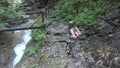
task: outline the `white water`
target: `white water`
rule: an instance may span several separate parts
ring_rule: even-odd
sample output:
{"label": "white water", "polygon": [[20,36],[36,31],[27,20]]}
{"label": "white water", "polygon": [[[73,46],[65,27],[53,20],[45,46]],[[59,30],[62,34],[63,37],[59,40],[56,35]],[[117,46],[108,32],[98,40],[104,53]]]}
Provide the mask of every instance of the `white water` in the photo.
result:
{"label": "white water", "polygon": [[[20,30],[16,31],[15,32],[15,33],[19,33],[19,35],[22,31],[24,33],[22,42],[16,45],[14,49],[16,55],[14,61],[13,59],[13,64],[12,68],[15,68],[16,64],[19,63],[19,62],[21,59],[23,55],[27,44],[31,39],[32,38],[31,35],[31,30],[23,30],[19,31]],[[28,23],[32,23],[34,21],[30,19],[28,22]]]}

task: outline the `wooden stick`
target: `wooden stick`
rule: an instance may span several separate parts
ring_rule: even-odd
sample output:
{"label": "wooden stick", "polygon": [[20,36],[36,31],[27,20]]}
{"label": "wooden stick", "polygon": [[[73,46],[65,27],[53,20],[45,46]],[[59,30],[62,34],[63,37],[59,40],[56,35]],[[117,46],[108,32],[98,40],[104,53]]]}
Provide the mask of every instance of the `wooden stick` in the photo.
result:
{"label": "wooden stick", "polygon": [[1,27],[0,32],[11,31],[19,30],[23,30],[36,29],[41,29],[47,27],[53,23],[49,23],[48,25],[44,26],[39,26],[29,27],[31,28],[27,27],[22,27],[16,28],[18,27],[14,28],[2,28]]}

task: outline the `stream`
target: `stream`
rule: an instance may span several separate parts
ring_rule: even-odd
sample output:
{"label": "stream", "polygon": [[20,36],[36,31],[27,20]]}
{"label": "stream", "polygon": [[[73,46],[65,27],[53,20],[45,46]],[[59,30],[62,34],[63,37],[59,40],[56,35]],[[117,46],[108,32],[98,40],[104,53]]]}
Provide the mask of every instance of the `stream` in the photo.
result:
{"label": "stream", "polygon": [[[18,64],[22,57],[26,48],[27,43],[32,39],[31,34],[32,31],[30,30],[20,30],[13,32],[16,34],[17,32],[20,36],[21,33],[22,35],[21,39],[22,37],[22,41],[15,46],[14,49],[15,55],[16,55],[14,59],[12,64],[12,68],[15,68],[16,64]],[[26,24],[34,23],[33,22],[33,20],[29,19],[27,23]]]}

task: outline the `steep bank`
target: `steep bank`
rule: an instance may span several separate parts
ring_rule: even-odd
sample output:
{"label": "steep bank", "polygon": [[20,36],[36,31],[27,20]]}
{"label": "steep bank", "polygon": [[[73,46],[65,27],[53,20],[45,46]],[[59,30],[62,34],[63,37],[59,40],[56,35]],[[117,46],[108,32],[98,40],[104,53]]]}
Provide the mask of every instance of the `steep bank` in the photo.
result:
{"label": "steep bank", "polygon": [[[120,18],[119,16],[114,18],[114,16],[115,16],[120,15],[119,12],[113,12],[113,13],[108,14],[107,13],[106,18],[109,18],[104,20],[103,19],[98,22],[100,23],[96,24],[98,25],[90,26],[82,31],[83,32],[85,32],[85,34],[83,34],[77,44],[78,44],[79,53],[78,53],[80,57],[76,61],[76,59],[69,58],[66,54],[64,49],[66,44],[66,43],[62,41],[67,39],[67,38],[66,34],[63,33],[66,33],[66,29],[67,27],[59,22],[54,21],[48,28],[48,32],[49,30],[50,32],[48,35],[48,39],[44,44],[43,42],[44,47],[41,49],[35,54],[31,55],[25,54],[22,60],[17,66],[19,68],[51,68],[49,67],[54,68],[58,67],[61,68],[71,68],[69,67],[78,68],[83,68],[87,67],[92,68],[119,68],[120,66],[119,57],[120,59],[119,52],[119,48],[120,38],[119,34],[120,34],[119,26]],[[6,64],[8,64],[7,62],[11,63],[10,62],[6,60],[6,59],[10,59],[7,56],[8,56],[9,51],[5,52],[8,54],[3,53],[5,51],[2,51],[2,56],[3,58],[1,59],[3,62],[4,58],[3,56],[4,54],[6,55],[5,60],[7,61],[5,62],[4,63],[4,68]],[[16,38],[14,42],[16,43]],[[114,13],[117,13],[117,14],[114,15]],[[11,47],[9,48],[9,47],[7,48],[12,49]],[[17,35],[14,36],[18,37]],[[21,41],[17,40],[18,41],[20,42]],[[9,56],[11,56],[10,54]]]}
{"label": "steep bank", "polygon": [[20,35],[16,33],[17,34],[15,34],[11,32],[3,32],[5,33],[1,33],[4,35],[0,35],[1,37],[0,41],[1,39],[0,48],[1,51],[0,52],[1,52],[0,57],[0,67],[3,68],[11,68],[13,59],[14,59],[15,55],[14,48],[16,45],[17,44],[21,42],[22,40],[21,36],[22,38],[22,34]]}
{"label": "steep bank", "polygon": [[12,33],[6,32],[4,33],[0,33],[0,68],[9,68],[9,67],[12,63],[13,58],[12,58],[14,53],[13,52],[14,45],[12,45],[14,36]]}
{"label": "steep bank", "polygon": [[[81,43],[83,46],[84,50],[86,54],[90,54],[86,57],[85,58],[87,59],[88,63],[93,64],[89,66],[91,67],[89,68],[95,68],[95,67],[99,68],[103,67],[101,68],[119,68],[120,66],[120,48],[119,50],[120,45],[119,47],[120,41],[120,11],[118,7],[117,9],[115,9],[112,11],[106,14],[103,18],[99,20],[98,24],[94,26],[87,27],[86,31],[85,29],[86,33],[84,35],[86,36],[85,41]],[[93,58],[94,60],[94,62],[92,62],[91,63],[90,58]]]}
{"label": "steep bank", "polygon": [[76,68],[119,68],[120,66],[120,61],[119,63],[120,58],[119,51],[120,37],[119,35],[120,31],[119,26],[120,18],[119,14],[120,15],[118,8],[116,12],[116,10],[105,15],[106,16],[98,21],[99,23],[95,25],[89,26],[86,28],[82,30],[83,35],[81,36],[79,41],[77,42],[78,48],[79,49],[78,52],[79,56],[77,60],[75,59],[69,58],[66,54],[65,50],[65,45],[68,45],[64,42],[61,41],[66,40],[68,39],[66,35],[66,30],[67,26],[57,21],[52,21],[52,24],[47,28],[50,32],[48,35],[48,39],[44,44],[43,42],[44,47],[37,52],[36,54],[32,55],[28,55],[24,56],[24,57],[21,62],[17,67],[20,68],[57,68],[55,67],[62,68],[71,68],[69,67]]}
{"label": "steep bank", "polygon": [[[60,42],[63,41],[64,41],[68,39],[66,35],[67,34],[62,34],[65,33],[66,33],[66,29],[67,27],[63,24],[56,21],[52,21],[52,24],[47,28],[50,33],[49,32],[48,37],[46,43],[42,44],[45,46],[41,49],[35,54],[31,56],[30,56],[26,54],[21,62],[17,67],[20,68],[57,68],[55,67],[60,68],[71,68],[69,67],[76,68],[85,68],[86,66],[85,60],[82,55],[83,54],[82,52],[84,51],[79,50],[78,56],[77,59],[69,58],[71,57],[67,56],[65,49],[65,46],[68,45],[64,42]],[[78,49],[80,45],[78,41],[77,44]]]}
{"label": "steep bank", "polygon": [[[20,31],[6,32],[2,32],[0,35],[0,68],[11,68],[13,63],[13,61],[16,55],[17,54],[14,54],[18,52],[20,56],[20,52],[17,51],[16,52],[16,48],[14,52],[14,48],[15,48],[17,44],[19,44],[24,40],[23,44],[24,42],[26,46],[28,43],[29,36],[28,38],[29,35],[25,35],[27,36],[24,35],[26,32],[29,33],[26,31],[22,30]],[[18,26],[15,27],[22,27],[32,24],[30,23],[26,23],[22,24]],[[30,20],[28,21],[33,23],[33,20]],[[18,47],[17,50],[18,50],[21,51],[20,50]],[[23,46],[25,47],[24,44]],[[23,35],[24,37],[23,39]],[[17,60],[19,60],[18,58]]]}

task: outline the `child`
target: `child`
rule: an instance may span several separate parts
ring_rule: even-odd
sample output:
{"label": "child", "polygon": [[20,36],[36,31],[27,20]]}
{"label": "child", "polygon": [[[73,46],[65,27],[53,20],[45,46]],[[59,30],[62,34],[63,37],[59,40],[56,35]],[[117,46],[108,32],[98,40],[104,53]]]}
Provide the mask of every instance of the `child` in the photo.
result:
{"label": "child", "polygon": [[74,50],[74,46],[76,46],[76,44],[75,40],[77,40],[79,36],[80,34],[81,36],[81,33],[77,27],[73,24],[73,21],[70,21],[68,25],[68,36],[70,40],[69,45],[69,50],[68,55],[72,55],[70,56],[74,58],[73,52]]}

